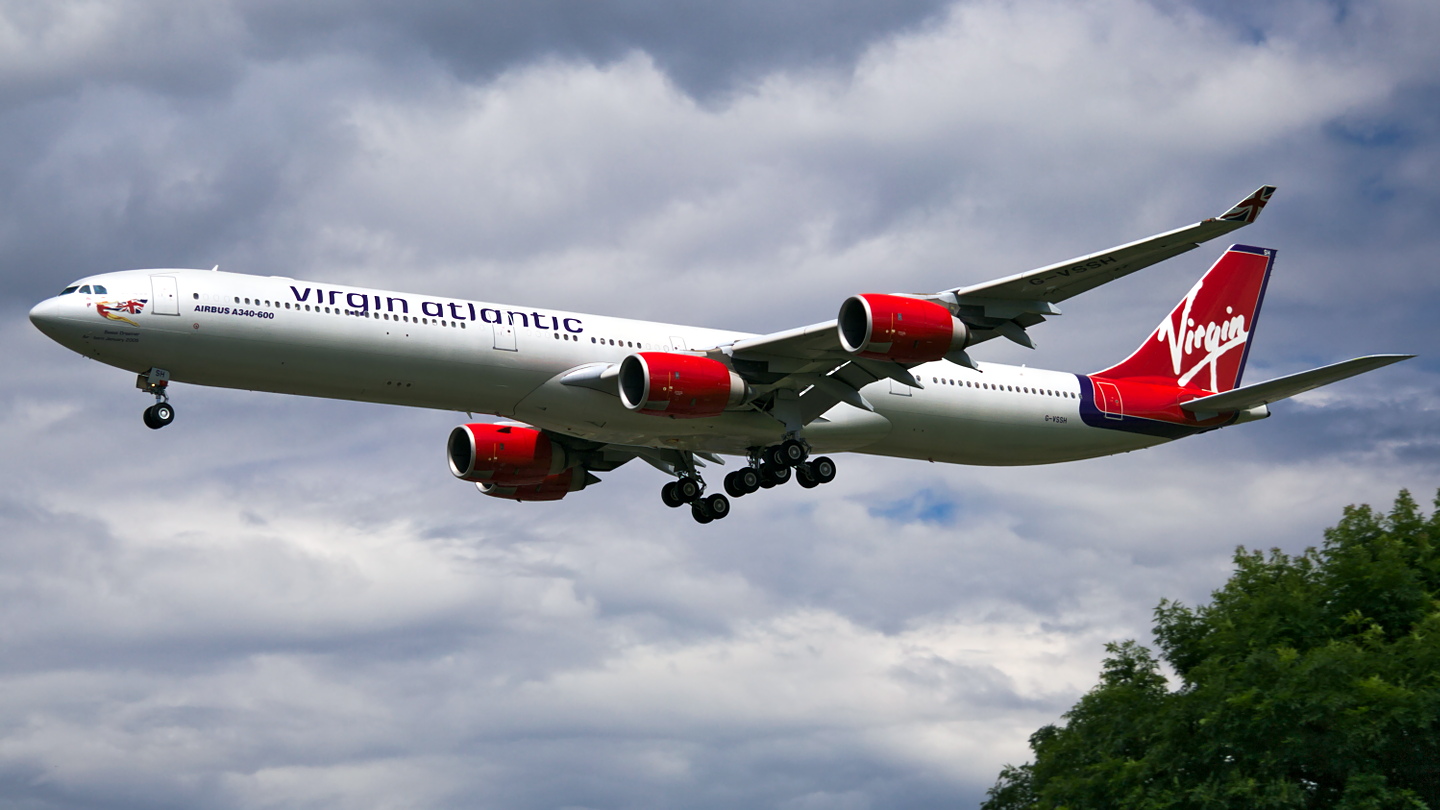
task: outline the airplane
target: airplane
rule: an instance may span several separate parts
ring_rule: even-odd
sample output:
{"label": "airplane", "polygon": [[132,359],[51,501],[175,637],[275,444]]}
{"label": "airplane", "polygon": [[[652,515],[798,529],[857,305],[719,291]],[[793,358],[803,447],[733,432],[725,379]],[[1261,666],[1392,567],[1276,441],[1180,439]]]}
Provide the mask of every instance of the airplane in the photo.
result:
{"label": "airplane", "polygon": [[[465,423],[451,430],[446,447],[450,472],[489,496],[516,501],[554,501],[599,483],[599,476],[639,457],[673,478],[660,489],[663,502],[706,524],[730,514],[731,500],[795,480],[807,489],[833,481],[837,465],[826,453],[850,452],[972,465],[1035,465],[1118,454],[1269,416],[1268,404],[1415,356],[1374,354],[1248,386],[1240,383],[1276,251],[1233,244],[1129,358],[1096,373],[1078,374],[974,361],[969,351],[998,336],[1034,349],[1028,330],[1060,313],[1059,303],[1254,222],[1276,189],[1265,185],[1220,216],[1123,245],[1003,278],[928,294],[856,294],[842,301],[835,320],[763,335],[196,268],[131,270],[84,277],[31,309],[30,319],[45,335],[81,355],[137,373],[137,387],[154,398],[142,421],[154,430],[172,423],[171,382],[490,414],[501,421]],[[725,455],[745,460],[723,479],[725,493],[708,493],[701,469]]]}

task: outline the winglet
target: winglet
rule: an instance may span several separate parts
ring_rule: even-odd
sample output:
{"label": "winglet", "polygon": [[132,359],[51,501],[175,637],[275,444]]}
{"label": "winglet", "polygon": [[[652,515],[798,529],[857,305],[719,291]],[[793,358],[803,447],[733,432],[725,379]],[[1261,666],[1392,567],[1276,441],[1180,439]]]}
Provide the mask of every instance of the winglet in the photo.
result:
{"label": "winglet", "polygon": [[1262,187],[1245,199],[1238,203],[1225,213],[1218,217],[1219,220],[1245,223],[1254,222],[1275,191],[1277,187],[1267,185]]}

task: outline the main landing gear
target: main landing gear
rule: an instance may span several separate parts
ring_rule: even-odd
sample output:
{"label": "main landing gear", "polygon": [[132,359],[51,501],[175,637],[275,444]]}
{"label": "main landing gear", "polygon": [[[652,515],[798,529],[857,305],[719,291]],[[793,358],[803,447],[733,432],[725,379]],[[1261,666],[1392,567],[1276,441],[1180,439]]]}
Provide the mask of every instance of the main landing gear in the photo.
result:
{"label": "main landing gear", "polygon": [[168,402],[167,390],[169,379],[169,373],[161,369],[154,368],[137,376],[136,388],[151,394],[155,397],[155,404],[145,409],[143,416],[144,425],[152,429],[159,429],[168,425],[174,420],[175,410]]}
{"label": "main landing gear", "polygon": [[750,466],[740,468],[724,477],[724,490],[732,497],[742,497],[763,489],[772,489],[786,483],[793,478],[807,490],[835,480],[835,464],[827,454],[809,461],[809,449],[804,442],[792,439],[779,444],[750,451]]}
{"label": "main landing gear", "polygon": [[733,497],[737,498],[753,493],[762,488],[767,489],[787,483],[793,476],[804,488],[811,488],[833,480],[836,473],[835,463],[829,458],[823,456],[808,461],[809,449],[802,441],[791,439],[781,444],[751,451],[751,465],[728,474],[724,480],[725,490]]}
{"label": "main landing gear", "polygon": [[[792,438],[780,444],[750,450],[750,464],[724,476],[724,490],[732,498],[739,498],[762,489],[769,489],[789,482],[793,477],[806,489],[832,481],[836,474],[835,462],[824,456],[809,460],[809,446],[799,439]],[[727,517],[731,510],[730,499],[720,493],[704,496],[705,484],[692,465],[688,463],[679,478],[663,486],[660,494],[664,503],[674,509],[689,503],[694,520],[703,524]]]}
{"label": "main landing gear", "polygon": [[691,505],[692,517],[699,523],[704,524],[726,517],[730,511],[730,504],[725,495],[716,493],[707,497],[703,495],[704,484],[698,475],[687,475],[667,484],[661,490],[662,500],[667,506],[678,507],[687,503]]}

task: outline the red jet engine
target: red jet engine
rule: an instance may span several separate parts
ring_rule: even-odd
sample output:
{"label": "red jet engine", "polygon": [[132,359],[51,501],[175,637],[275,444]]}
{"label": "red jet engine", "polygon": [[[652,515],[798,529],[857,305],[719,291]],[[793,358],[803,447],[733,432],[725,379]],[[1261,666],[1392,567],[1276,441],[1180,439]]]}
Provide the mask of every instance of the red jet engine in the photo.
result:
{"label": "red jet engine", "polygon": [[742,379],[721,362],[706,357],[660,352],[641,352],[626,357],[621,364],[618,378],[620,398],[627,408],[644,414],[670,416],[674,418],[697,418],[717,416],[727,408],[742,404],[747,394],[747,387]]}
{"label": "red jet engine", "polygon": [[505,485],[488,482],[478,482],[479,491],[488,496],[517,501],[555,501],[561,499],[571,492],[578,491],[599,480],[580,468],[570,468],[558,474],[547,476],[537,484],[517,485]]}
{"label": "red jet engine", "polygon": [[838,318],[839,339],[845,350],[863,358],[909,363],[920,363],[940,360],[953,351],[963,350],[971,340],[970,330],[944,306],[926,300],[883,294],[863,294],[850,297],[841,306]]}
{"label": "red jet engine", "polygon": [[542,432],[529,427],[488,424],[467,424],[453,429],[448,441],[447,454],[452,474],[463,480],[512,487],[541,485],[550,478],[567,470],[570,464],[564,447],[554,443]]}

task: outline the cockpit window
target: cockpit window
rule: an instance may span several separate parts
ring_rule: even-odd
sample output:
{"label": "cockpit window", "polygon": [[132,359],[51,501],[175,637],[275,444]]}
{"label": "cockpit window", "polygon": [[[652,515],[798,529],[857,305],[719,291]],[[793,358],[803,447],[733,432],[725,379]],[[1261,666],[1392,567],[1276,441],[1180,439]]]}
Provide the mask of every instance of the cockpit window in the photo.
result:
{"label": "cockpit window", "polygon": [[98,294],[102,295],[107,294],[106,288],[102,285],[92,285],[92,291],[94,294]]}
{"label": "cockpit window", "polygon": [[79,292],[82,294],[86,294],[91,293],[91,288],[88,284],[80,288]]}
{"label": "cockpit window", "polygon": [[79,289],[78,286],[70,286],[63,289],[59,295],[66,295],[74,293]]}

